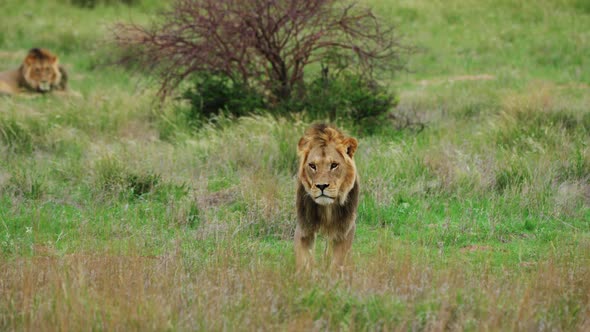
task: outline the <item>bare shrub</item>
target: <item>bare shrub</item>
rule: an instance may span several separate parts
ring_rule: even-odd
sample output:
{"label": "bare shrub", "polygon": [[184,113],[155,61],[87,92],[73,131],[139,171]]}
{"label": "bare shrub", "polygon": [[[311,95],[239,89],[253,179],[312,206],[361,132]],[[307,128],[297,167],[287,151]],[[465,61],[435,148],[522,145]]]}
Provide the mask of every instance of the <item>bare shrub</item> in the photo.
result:
{"label": "bare shrub", "polygon": [[158,21],[149,26],[133,24],[117,24],[114,29],[115,43],[125,50],[119,62],[123,64],[135,63],[157,75],[161,83],[159,93],[164,98],[182,81],[195,73],[212,72],[228,77],[235,82],[261,88],[278,100],[287,100],[303,82],[305,68],[310,64],[319,62],[337,64],[340,68],[359,65],[365,75],[371,75],[377,66],[387,66],[398,70],[403,66],[400,56],[407,48],[401,45],[393,27],[380,20],[370,9],[362,8],[355,2],[344,3],[334,0],[176,0],[168,11],[161,13]]}

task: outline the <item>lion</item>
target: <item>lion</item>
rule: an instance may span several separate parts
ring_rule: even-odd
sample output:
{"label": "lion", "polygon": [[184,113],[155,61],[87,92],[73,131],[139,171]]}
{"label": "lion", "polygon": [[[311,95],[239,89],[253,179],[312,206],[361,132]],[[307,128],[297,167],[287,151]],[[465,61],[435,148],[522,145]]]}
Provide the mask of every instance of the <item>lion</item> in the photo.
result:
{"label": "lion", "polygon": [[23,93],[46,93],[56,91],[65,92],[67,88],[67,82],[68,78],[66,70],[59,64],[58,57],[46,49],[34,48],[29,51],[22,64],[18,69],[0,72],[0,94],[13,95]]}
{"label": "lion", "polygon": [[297,178],[298,185],[296,197],[297,219],[297,224],[294,237],[294,242],[297,270],[309,270],[313,263],[312,251],[317,232],[327,237],[332,256],[330,267],[332,271],[338,270],[342,271],[353,241],[356,225],[356,217],[359,198],[359,182],[356,166],[353,157],[357,149],[358,142],[355,138],[346,136],[339,130],[327,124],[316,124],[308,129],[298,143],[299,168]]}

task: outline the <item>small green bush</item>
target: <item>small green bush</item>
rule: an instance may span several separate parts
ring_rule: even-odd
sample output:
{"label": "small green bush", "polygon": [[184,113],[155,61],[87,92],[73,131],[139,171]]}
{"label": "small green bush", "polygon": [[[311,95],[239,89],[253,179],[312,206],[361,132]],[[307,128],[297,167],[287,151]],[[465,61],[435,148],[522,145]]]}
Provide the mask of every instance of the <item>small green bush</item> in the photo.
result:
{"label": "small green bush", "polygon": [[118,159],[111,156],[106,156],[96,161],[94,166],[96,177],[96,187],[102,191],[122,191],[127,185],[126,177],[127,171],[123,163]]}
{"label": "small green bush", "polygon": [[96,7],[99,5],[107,5],[122,4],[130,6],[134,5],[139,4],[141,0],[71,0],[71,4],[80,7],[85,8],[89,8],[91,9]]}
{"label": "small green bush", "polygon": [[190,106],[190,110],[188,115],[189,121],[194,121],[198,123],[209,120],[223,112],[233,116],[238,117],[252,113],[258,109],[264,108],[265,104],[262,95],[251,88],[239,83],[233,82],[227,77],[209,73],[204,73],[193,79],[193,86],[182,94],[182,99],[189,100]]}
{"label": "small green bush", "polygon": [[31,152],[33,149],[33,138],[30,131],[23,124],[18,121],[14,119],[0,119],[0,142],[8,147],[10,151],[17,152]]}
{"label": "small green bush", "polygon": [[159,186],[161,178],[159,174],[152,173],[144,174],[139,174],[131,173],[127,175],[127,186],[130,193],[133,197],[140,197],[145,194],[152,192],[156,186]]}
{"label": "small green bush", "polygon": [[292,97],[286,101],[276,102],[265,100],[264,96],[252,88],[232,81],[222,75],[203,74],[194,79],[194,85],[183,93],[182,98],[190,102],[190,110],[184,114],[188,121],[198,124],[204,121],[209,121],[222,113],[235,118],[263,110],[274,115],[289,115],[293,113],[302,113],[310,120],[327,120],[331,122],[348,122],[366,133],[370,133],[387,122],[387,116],[397,103],[396,97],[384,87],[377,82],[354,73],[343,73],[329,78],[325,75],[303,85],[297,97]]}
{"label": "small green bush", "polygon": [[495,188],[497,192],[502,193],[506,190],[514,187],[519,188],[531,180],[532,175],[528,169],[522,165],[514,164],[510,164],[500,168],[500,170],[496,173],[495,178]]}
{"label": "small green bush", "polygon": [[572,3],[574,9],[582,13],[590,14],[590,2],[586,0],[573,0]]}
{"label": "small green bush", "polygon": [[17,169],[12,174],[6,186],[0,189],[0,193],[7,193],[11,194],[15,197],[22,197],[22,198],[34,200],[42,198],[46,191],[47,187],[45,177],[33,171],[22,169]]}
{"label": "small green bush", "polygon": [[98,192],[111,197],[117,197],[121,199],[135,200],[149,196],[161,202],[177,201],[188,195],[189,191],[188,185],[184,184],[176,184],[163,181],[160,174],[149,171],[137,171],[124,164],[120,159],[109,155],[97,160],[94,165],[95,177],[95,187]]}
{"label": "small green bush", "polygon": [[397,104],[397,98],[384,87],[375,81],[354,73],[343,73],[337,76],[331,77],[322,76],[314,80],[306,87],[305,96],[300,100],[295,101],[295,105],[291,105],[292,109],[302,108],[311,120],[323,120],[327,119],[332,122],[341,121],[349,121],[354,125],[370,133],[383,124],[388,114]]}

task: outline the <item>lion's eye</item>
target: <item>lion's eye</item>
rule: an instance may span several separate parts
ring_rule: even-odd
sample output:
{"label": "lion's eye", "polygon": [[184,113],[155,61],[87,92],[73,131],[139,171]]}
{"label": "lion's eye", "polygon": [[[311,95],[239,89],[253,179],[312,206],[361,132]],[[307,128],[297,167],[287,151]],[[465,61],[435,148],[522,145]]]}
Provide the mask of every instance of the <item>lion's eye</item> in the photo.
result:
{"label": "lion's eye", "polygon": [[332,162],[331,167],[332,170],[337,168],[339,165],[338,163],[333,163]]}
{"label": "lion's eye", "polygon": [[315,171],[316,169],[316,165],[312,163],[310,163],[309,166],[311,169]]}

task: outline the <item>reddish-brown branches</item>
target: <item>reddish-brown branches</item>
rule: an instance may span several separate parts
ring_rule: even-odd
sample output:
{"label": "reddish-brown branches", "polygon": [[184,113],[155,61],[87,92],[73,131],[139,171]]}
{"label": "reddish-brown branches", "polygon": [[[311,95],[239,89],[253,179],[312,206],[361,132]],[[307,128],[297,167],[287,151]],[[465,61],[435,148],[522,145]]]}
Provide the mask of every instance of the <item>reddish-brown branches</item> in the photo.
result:
{"label": "reddish-brown branches", "polygon": [[127,51],[121,62],[134,62],[149,71],[155,71],[161,80],[160,95],[165,96],[183,80],[193,73],[204,71],[222,74],[242,83],[263,87],[278,99],[287,99],[303,80],[305,67],[311,63],[336,59],[340,62],[357,64],[370,76],[376,65],[386,65],[398,70],[401,66],[400,56],[402,48],[392,26],[383,23],[368,9],[363,9],[352,3],[345,5],[336,0],[176,0],[171,10],[161,14],[161,21],[148,27],[120,23],[114,29],[116,43]]}

